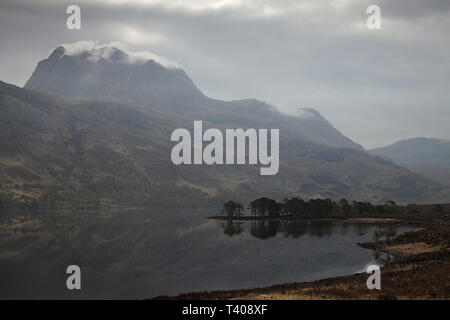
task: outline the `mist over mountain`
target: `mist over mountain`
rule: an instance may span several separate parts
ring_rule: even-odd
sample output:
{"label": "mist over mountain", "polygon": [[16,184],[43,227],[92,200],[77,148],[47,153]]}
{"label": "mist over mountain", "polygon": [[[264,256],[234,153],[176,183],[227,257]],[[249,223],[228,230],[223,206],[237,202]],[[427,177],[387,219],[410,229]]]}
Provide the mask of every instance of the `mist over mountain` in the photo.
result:
{"label": "mist over mountain", "polygon": [[[378,203],[393,199],[398,202],[433,202],[433,196],[446,190],[440,184],[377,156],[371,155],[338,131],[314,109],[299,109],[295,115],[285,115],[266,103],[251,99],[227,102],[206,97],[194,84],[182,69],[157,58],[148,60],[146,55],[133,56],[121,49],[96,47],[79,50],[57,47],[48,58],[40,62],[24,89],[0,81],[1,132],[0,173],[2,180],[2,192],[23,197],[43,197],[48,201],[79,201],[123,204],[138,206],[158,205],[163,206],[198,206],[216,204],[231,198],[246,201],[262,196],[278,199],[293,196],[306,198],[319,197],[335,199],[345,198]],[[273,176],[259,176],[259,165],[213,165],[209,166],[175,165],[170,160],[171,147],[170,134],[176,128],[192,129],[193,120],[204,120],[204,128],[280,128],[280,172]]]}
{"label": "mist over mountain", "polygon": [[420,137],[418,138],[406,139],[384,147],[368,150],[372,154],[384,157],[400,165],[413,170],[431,178],[445,185],[450,185],[450,141],[446,140],[431,138],[424,138]]}
{"label": "mist over mountain", "polygon": [[71,98],[78,97],[103,99],[107,98],[146,105],[151,108],[184,115],[193,120],[204,120],[230,127],[277,128],[284,131],[288,131],[299,138],[323,144],[352,148],[362,150],[362,147],[344,136],[316,111],[311,109],[305,109],[294,116],[285,115],[266,103],[253,99],[240,100],[228,102],[210,98],[204,95],[182,69],[175,63],[166,61],[153,54],[142,54],[137,56],[116,47],[108,46],[99,46],[91,42],[57,47],[48,58],[41,61],[24,87]]}

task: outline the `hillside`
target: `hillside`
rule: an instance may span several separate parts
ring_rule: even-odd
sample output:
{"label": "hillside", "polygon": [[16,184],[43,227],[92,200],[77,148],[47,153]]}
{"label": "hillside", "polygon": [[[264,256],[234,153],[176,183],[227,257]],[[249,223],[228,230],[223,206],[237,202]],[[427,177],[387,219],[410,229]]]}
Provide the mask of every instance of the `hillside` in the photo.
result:
{"label": "hillside", "polygon": [[444,185],[450,186],[450,141],[432,138],[415,138],[400,141],[388,146],[369,150],[370,153],[389,159],[398,164],[431,178],[436,181]]}
{"label": "hillside", "polygon": [[[381,158],[371,155],[331,126],[318,112],[305,108],[296,116],[286,116],[267,104],[254,100],[225,102],[205,97],[182,70],[164,66],[152,60],[132,65],[119,52],[116,59],[92,59],[92,53],[83,51],[74,57],[66,55],[58,47],[48,59],[41,61],[27,85],[27,90],[0,81],[0,169],[2,201],[7,202],[11,197],[25,202],[35,198],[33,206],[47,206],[61,203],[98,205],[115,204],[134,206],[173,206],[177,207],[221,205],[224,200],[235,199],[243,202],[263,196],[279,199],[294,196],[306,198],[320,197],[335,199],[345,198],[380,203],[393,199],[399,203],[412,202],[428,202],[436,194],[445,194],[445,188],[430,180]],[[223,165],[201,166],[172,164],[170,157],[171,149],[175,143],[170,142],[170,135],[175,128],[192,129],[194,119],[204,120],[204,128],[280,128],[280,172],[273,176],[259,176],[259,165]],[[133,87],[122,82],[123,68],[133,72],[130,77],[138,79]],[[83,84],[89,78],[89,85]]]}
{"label": "hillside", "polygon": [[290,116],[280,113],[272,106],[254,99],[250,99],[227,102],[207,97],[199,90],[185,72],[174,64],[165,63],[161,64],[152,59],[148,60],[129,52],[108,46],[90,46],[79,48],[80,44],[77,43],[56,48],[48,58],[41,61],[24,87],[69,98],[78,97],[102,99],[107,98],[141,104],[150,108],[185,116],[190,119],[208,121],[228,127],[280,128],[284,131],[289,131],[297,137],[313,142],[362,150],[362,147],[344,136],[316,111],[311,109],[300,109],[296,116]]}

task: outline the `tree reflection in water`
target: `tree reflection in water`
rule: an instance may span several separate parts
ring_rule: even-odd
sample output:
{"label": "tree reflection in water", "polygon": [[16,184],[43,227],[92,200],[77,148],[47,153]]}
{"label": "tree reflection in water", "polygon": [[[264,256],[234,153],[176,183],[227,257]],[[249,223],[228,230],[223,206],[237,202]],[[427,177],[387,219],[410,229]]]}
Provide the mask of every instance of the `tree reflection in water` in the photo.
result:
{"label": "tree reflection in water", "polygon": [[[279,233],[287,238],[291,237],[296,239],[306,234],[313,236],[323,237],[331,235],[333,231],[333,222],[326,220],[315,221],[297,220],[264,219],[259,219],[257,220],[251,220],[246,224],[249,229],[249,233],[254,237],[260,239],[267,239],[275,237]],[[220,223],[224,233],[229,236],[234,236],[242,233],[245,229],[243,221],[229,219],[224,223]]]}
{"label": "tree reflection in water", "polygon": [[269,219],[271,220],[252,220],[251,223],[251,227],[250,234],[257,238],[262,239],[266,239],[274,237],[278,232],[278,228],[280,224],[280,220],[275,220]]}
{"label": "tree reflection in water", "polygon": [[[392,262],[393,256],[388,253],[382,253],[381,250],[385,244],[389,245],[393,239],[394,239],[398,232],[399,226],[395,225],[389,225],[385,226],[379,226],[374,230],[373,237],[375,241],[376,247],[373,254],[375,259],[379,264],[386,265]],[[385,241],[383,242],[380,241]]]}
{"label": "tree reflection in water", "polygon": [[223,229],[224,234],[225,234],[231,237],[235,235],[238,235],[242,233],[244,229],[243,228],[243,222],[242,222],[238,220],[230,220],[232,219],[228,220],[227,219],[226,223],[221,223],[221,225]]}

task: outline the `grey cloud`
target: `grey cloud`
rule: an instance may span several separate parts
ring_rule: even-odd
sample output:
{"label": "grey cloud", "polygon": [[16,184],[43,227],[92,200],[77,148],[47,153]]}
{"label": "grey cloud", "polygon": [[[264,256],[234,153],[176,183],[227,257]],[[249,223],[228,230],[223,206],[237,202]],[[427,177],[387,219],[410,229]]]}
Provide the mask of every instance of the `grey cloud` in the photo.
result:
{"label": "grey cloud", "polygon": [[[382,10],[383,30],[371,32],[365,28],[366,8],[373,1],[334,1],[252,0],[238,6],[228,6],[218,9],[192,10],[184,6],[174,7],[160,2],[153,5],[131,4],[112,5],[106,3],[78,2],[82,9],[82,31],[70,31],[65,28],[65,9],[70,2],[41,1],[37,2],[5,0],[0,5],[0,40],[2,44],[2,58],[0,62],[0,79],[21,85],[27,80],[38,61],[47,56],[50,50],[60,44],[81,40],[122,41],[131,50],[143,51],[148,50],[181,64],[201,90],[213,97],[231,99],[254,97],[268,102],[287,112],[292,112],[299,107],[311,107],[317,109],[340,130],[351,138],[367,147],[378,146],[412,136],[433,136],[450,139],[450,133],[445,118],[450,118],[448,95],[450,72],[450,18],[450,1],[377,1]],[[263,14],[266,7],[272,8],[273,12]]]}

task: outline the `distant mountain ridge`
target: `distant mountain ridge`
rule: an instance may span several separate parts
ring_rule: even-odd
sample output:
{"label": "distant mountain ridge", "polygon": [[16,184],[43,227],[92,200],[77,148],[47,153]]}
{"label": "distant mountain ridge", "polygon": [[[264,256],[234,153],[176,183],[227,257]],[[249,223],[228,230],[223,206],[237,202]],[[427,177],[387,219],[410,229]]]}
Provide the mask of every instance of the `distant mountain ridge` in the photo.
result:
{"label": "distant mountain ridge", "polygon": [[450,141],[440,139],[419,137],[410,139],[402,140],[386,147],[377,148],[369,150],[370,153],[389,159],[398,164],[422,174],[431,178],[445,185],[450,185]]}
{"label": "distant mountain ridge", "polygon": [[394,161],[409,168],[434,167],[445,167],[450,169],[450,141],[439,139],[418,137],[399,141],[391,145],[379,148],[376,148],[369,150],[370,153],[392,159]]}

